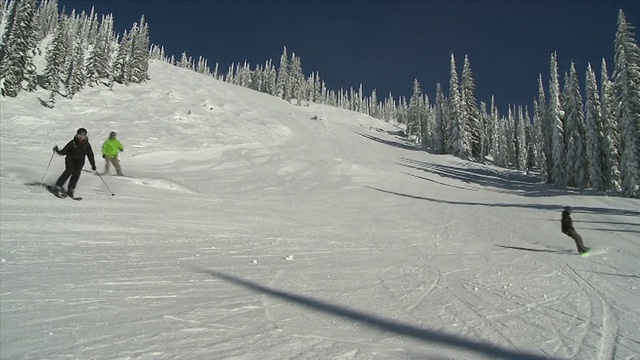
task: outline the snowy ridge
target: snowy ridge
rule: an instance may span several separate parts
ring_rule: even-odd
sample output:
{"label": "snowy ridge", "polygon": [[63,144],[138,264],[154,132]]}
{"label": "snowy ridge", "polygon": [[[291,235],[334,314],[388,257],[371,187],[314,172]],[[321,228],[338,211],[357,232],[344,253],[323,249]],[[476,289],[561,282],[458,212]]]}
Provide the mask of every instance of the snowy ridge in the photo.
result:
{"label": "snowy ridge", "polygon": [[[39,105],[46,93],[25,93],[14,99],[1,98],[0,149],[0,358],[165,359],[498,359],[632,359],[640,353],[639,311],[640,201],[601,193],[569,191],[547,185],[521,173],[422,151],[397,135],[397,127],[360,114],[320,105],[295,106],[273,97],[211,79],[190,71],[151,61],[148,84],[85,89],[71,100],[60,99],[53,110]],[[62,171],[64,160],[56,155],[45,173],[53,145],[69,142],[78,127],[86,127],[101,171],[100,145],[113,129],[125,147],[120,159],[126,177],[102,176],[115,196],[111,196],[99,177],[83,172],[76,192],[83,202],[60,200],[40,188],[23,185],[43,180],[51,184]],[[571,204],[575,228],[598,255],[579,257],[572,240],[560,233],[560,210]]]}

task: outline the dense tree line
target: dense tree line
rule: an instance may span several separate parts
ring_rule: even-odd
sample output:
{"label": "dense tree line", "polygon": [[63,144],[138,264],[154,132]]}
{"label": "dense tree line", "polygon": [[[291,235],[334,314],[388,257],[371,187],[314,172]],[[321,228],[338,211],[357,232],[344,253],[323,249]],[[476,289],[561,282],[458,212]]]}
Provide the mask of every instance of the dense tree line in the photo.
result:
{"label": "dense tree line", "polygon": [[[77,14],[73,10],[70,15],[59,14],[57,0],[43,0],[38,3],[34,0],[3,0],[0,4],[0,28],[2,35],[0,46],[0,91],[2,96],[15,97],[23,90],[33,91],[39,87],[49,90],[48,106],[54,107],[56,95],[71,98],[85,86],[100,84],[112,86],[114,82],[125,84],[148,81],[149,43],[148,27],[143,16],[139,23],[134,23],[130,31],[120,36],[113,32],[113,19],[111,15],[103,16],[99,22],[94,10],[89,14]],[[46,64],[42,74],[37,74],[33,61],[35,56],[44,52]]]}
{"label": "dense tree line", "polygon": [[[50,91],[49,106],[53,106],[58,95],[70,98],[85,86],[138,83],[148,80],[148,59],[164,61],[230,83],[260,91],[299,105],[311,102],[325,104],[363,113],[387,121],[395,121],[406,126],[407,136],[425,148],[441,154],[450,154],[473,161],[490,161],[496,165],[528,171],[537,169],[543,181],[557,185],[624,193],[631,197],[640,197],[640,51],[635,41],[634,29],[620,9],[614,43],[614,68],[610,77],[604,58],[601,64],[599,83],[592,65],[587,65],[584,90],[580,86],[578,72],[573,63],[561,79],[559,74],[557,54],[551,54],[549,78],[539,77],[537,98],[533,102],[531,112],[528,107],[511,105],[503,115],[492,98],[490,103],[478,102],[470,59],[465,55],[460,73],[453,53],[450,59],[450,77],[447,95],[441,84],[436,84],[434,101],[424,93],[418,80],[414,80],[412,97],[395,99],[391,93],[381,100],[375,90],[365,94],[362,84],[357,88],[330,90],[317,72],[305,75],[300,57],[284,48],[277,67],[271,60],[254,67],[247,63],[234,63],[223,73],[216,64],[211,70],[207,60],[201,57],[196,61],[183,52],[179,60],[165,54],[164,47],[149,44],[149,30],[144,17],[121,35],[114,34],[112,15],[99,17],[93,11],[89,14],[58,14],[57,0],[42,0],[37,6],[35,0],[0,0],[0,91],[3,96],[16,97],[21,90],[33,91],[39,86]],[[39,77],[32,59],[42,51],[39,44],[45,44],[46,67]]]}

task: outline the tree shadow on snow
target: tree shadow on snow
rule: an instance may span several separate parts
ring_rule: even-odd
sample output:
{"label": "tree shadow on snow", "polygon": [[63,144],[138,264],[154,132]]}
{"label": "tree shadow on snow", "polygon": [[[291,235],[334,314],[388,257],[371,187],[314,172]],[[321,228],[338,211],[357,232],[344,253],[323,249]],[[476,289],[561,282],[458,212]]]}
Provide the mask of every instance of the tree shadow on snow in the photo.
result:
{"label": "tree shadow on snow", "polygon": [[[439,203],[459,205],[470,205],[496,207],[515,208],[527,208],[554,211],[561,212],[564,207],[554,204],[529,204],[507,203],[483,203],[477,202],[455,201],[445,200],[419,196],[401,193],[369,186],[364,186],[370,189],[394,195]],[[572,211],[575,213],[587,213],[603,215],[632,216],[640,216],[640,211],[634,210],[628,210],[596,207],[576,206],[572,206]]]}
{"label": "tree shadow on snow", "polygon": [[549,253],[566,254],[573,254],[574,252],[570,250],[554,249],[546,249],[521,247],[513,246],[499,245],[495,245],[496,247],[500,247],[502,248],[518,250],[534,252],[545,252]]}
{"label": "tree shadow on snow", "polygon": [[498,192],[505,193],[515,193],[521,196],[530,197],[545,197],[567,195],[594,195],[598,196],[605,195],[613,197],[622,197],[621,194],[590,190],[583,190],[559,187],[555,185],[541,182],[539,178],[531,175],[527,175],[518,170],[503,169],[503,168],[498,169],[489,167],[481,163],[473,162],[469,162],[457,167],[430,163],[407,158],[402,158],[397,164],[405,167],[446,178],[460,181],[470,185],[475,185]]}
{"label": "tree shadow on snow", "polygon": [[420,146],[409,141],[404,139],[399,139],[399,141],[392,141],[383,139],[372,135],[355,132],[359,135],[371,140],[391,146],[403,149],[417,151],[424,150]]}
{"label": "tree shadow on snow", "polygon": [[492,357],[497,357],[507,359],[520,359],[524,360],[535,359],[549,359],[549,357],[516,350],[489,343],[419,327],[410,324],[384,318],[371,313],[367,313],[313,298],[269,287],[215,270],[203,269],[194,269],[200,273],[207,274],[250,290],[271,296],[312,310],[319,311],[332,315],[350,319],[380,330],[397,334],[436,344],[442,344],[452,346]]}

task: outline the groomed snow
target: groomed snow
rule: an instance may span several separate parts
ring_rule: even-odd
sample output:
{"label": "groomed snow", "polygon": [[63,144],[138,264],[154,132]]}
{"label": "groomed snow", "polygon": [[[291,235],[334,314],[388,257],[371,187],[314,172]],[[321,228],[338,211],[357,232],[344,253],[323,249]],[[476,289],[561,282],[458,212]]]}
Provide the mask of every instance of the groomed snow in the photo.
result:
{"label": "groomed snow", "polygon": [[[17,98],[1,98],[0,187],[0,356],[4,359],[634,359],[640,354],[640,201],[588,191],[565,190],[540,183],[536,177],[420,150],[394,134],[399,128],[364,115],[317,104],[299,106],[153,60],[148,84],[86,88],[71,100],[59,98],[54,110],[41,105],[48,92],[23,93]],[[45,176],[53,145],[64,146],[81,126],[87,128],[100,171],[104,165],[99,148],[113,129],[126,148],[120,159],[126,177],[104,176],[83,173],[76,191],[83,201],[59,200],[32,182],[52,183],[63,170],[64,159],[55,155]],[[572,240],[560,233],[560,210],[572,205],[574,225],[596,255],[578,257]]]}

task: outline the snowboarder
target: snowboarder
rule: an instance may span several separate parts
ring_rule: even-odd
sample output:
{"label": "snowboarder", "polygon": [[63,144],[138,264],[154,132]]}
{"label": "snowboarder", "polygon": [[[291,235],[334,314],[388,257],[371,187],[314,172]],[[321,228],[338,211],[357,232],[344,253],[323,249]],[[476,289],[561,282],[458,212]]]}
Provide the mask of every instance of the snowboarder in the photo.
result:
{"label": "snowboarder", "polygon": [[103,143],[102,150],[102,156],[105,161],[105,169],[104,173],[109,175],[110,167],[112,163],[116,170],[118,176],[123,176],[118,157],[119,152],[123,152],[123,146],[120,142],[116,137],[117,133],[113,131],[109,133],[109,138]]}
{"label": "snowboarder", "polygon": [[563,233],[569,236],[575,241],[579,254],[584,254],[589,252],[590,248],[586,247],[583,242],[581,237],[575,230],[572,224],[572,220],[570,216],[571,209],[568,205],[562,213],[561,228]]}
{"label": "snowboarder", "polygon": [[[85,162],[85,157],[88,157],[92,170],[96,170],[94,155],[93,151],[88,139],[86,128],[79,128],[73,139],[69,142],[60,150],[56,144],[52,150],[60,155],[66,155],[65,162],[65,169],[56,182],[55,187],[58,192],[64,193],[73,198],[75,189]],[[65,191],[63,186],[70,177],[67,190]]]}

